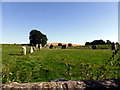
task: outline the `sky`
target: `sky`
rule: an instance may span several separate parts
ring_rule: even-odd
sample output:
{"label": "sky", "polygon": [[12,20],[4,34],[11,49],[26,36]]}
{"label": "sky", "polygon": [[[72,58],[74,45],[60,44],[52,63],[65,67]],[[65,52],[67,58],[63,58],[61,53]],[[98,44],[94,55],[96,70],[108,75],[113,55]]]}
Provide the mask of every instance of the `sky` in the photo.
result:
{"label": "sky", "polygon": [[91,42],[94,40],[101,40],[99,39],[105,40],[103,41],[109,40],[113,42],[118,42],[118,3],[116,2],[3,2],[2,5],[2,43],[12,44],[15,43],[19,44],[24,43],[29,43],[29,35],[30,31],[35,29],[38,30],[47,36],[48,40],[48,43],[68,43],[84,45],[86,41],[87,42]]}

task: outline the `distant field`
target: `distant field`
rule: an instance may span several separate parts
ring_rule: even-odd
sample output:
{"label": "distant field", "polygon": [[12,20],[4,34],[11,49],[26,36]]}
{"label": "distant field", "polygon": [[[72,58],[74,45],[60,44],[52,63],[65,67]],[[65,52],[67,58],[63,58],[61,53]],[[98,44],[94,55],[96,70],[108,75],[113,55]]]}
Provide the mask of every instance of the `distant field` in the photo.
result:
{"label": "distant field", "polygon": [[21,55],[21,45],[3,45],[2,50],[3,50],[2,53],[2,77],[3,83],[14,82],[24,83],[27,82],[42,82],[60,78],[62,78],[66,80],[87,80],[94,79],[92,80],[102,79],[117,78],[115,79],[120,78],[118,70],[120,70],[119,66],[120,63],[117,62],[118,65],[116,67],[115,65],[116,61],[119,55],[117,55],[114,57],[116,58],[111,61],[110,62],[110,58],[112,54],[112,50],[108,49],[99,49],[95,50],[89,49],[64,49],[66,50],[60,49],[50,49],[44,48],[40,51],[35,51],[34,53],[30,54],[28,51],[29,51],[29,47],[27,46],[27,55]]}

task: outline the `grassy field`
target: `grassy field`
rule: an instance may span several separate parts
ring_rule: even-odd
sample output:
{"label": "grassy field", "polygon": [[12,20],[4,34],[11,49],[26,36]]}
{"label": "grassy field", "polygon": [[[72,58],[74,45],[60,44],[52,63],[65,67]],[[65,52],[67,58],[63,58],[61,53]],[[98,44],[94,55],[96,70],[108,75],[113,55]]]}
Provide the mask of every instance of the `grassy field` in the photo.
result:
{"label": "grassy field", "polygon": [[29,47],[27,46],[27,55],[21,55],[21,47],[23,46],[17,45],[3,45],[2,50],[2,81],[3,83],[16,82],[22,83],[33,82],[43,82],[55,79],[62,78],[65,80],[88,80],[93,79],[91,80],[108,79],[115,79],[120,78],[119,72],[120,70],[120,63],[118,58],[119,56],[119,54],[114,55],[113,59],[112,57],[113,51],[109,49],[95,49],[97,50],[87,49],[50,49],[44,48],[40,51],[38,51],[38,50],[31,54],[28,51],[29,51]]}

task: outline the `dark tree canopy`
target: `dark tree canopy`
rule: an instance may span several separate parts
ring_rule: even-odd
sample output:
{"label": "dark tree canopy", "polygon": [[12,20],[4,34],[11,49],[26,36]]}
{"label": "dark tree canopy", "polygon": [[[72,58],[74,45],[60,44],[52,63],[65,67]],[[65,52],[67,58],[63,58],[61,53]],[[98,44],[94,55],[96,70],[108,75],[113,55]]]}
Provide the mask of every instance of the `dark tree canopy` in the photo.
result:
{"label": "dark tree canopy", "polygon": [[42,34],[40,31],[36,30],[32,30],[30,33],[29,40],[30,38],[30,45],[36,46],[34,45],[38,44],[42,44],[43,47],[47,42],[47,40],[48,40],[46,35]]}
{"label": "dark tree canopy", "polygon": [[90,42],[86,42],[85,45],[91,45],[91,43]]}
{"label": "dark tree canopy", "polygon": [[101,39],[99,40],[95,40],[91,42],[86,42],[85,45],[102,45],[107,44],[111,44],[111,41],[109,40],[108,39],[105,43],[105,41]]}
{"label": "dark tree canopy", "polygon": [[68,43],[68,47],[71,47],[73,45],[70,43]]}
{"label": "dark tree canopy", "polygon": [[94,40],[93,43],[93,45],[100,45],[105,44],[105,41],[101,40]]}
{"label": "dark tree canopy", "polygon": [[62,46],[62,43],[58,43],[58,46]]}
{"label": "dark tree canopy", "polygon": [[111,44],[111,41],[110,40],[106,40],[106,44]]}

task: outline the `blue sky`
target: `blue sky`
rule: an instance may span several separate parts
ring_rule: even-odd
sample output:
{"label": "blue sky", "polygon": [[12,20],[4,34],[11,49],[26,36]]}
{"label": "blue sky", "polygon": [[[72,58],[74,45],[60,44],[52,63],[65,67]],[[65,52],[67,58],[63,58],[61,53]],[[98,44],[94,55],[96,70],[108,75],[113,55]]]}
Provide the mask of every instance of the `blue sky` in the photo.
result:
{"label": "blue sky", "polygon": [[118,40],[118,3],[116,2],[3,2],[2,5],[2,21],[3,26],[2,35],[2,39],[3,43],[29,43],[29,32],[34,29],[36,29],[47,35],[49,44],[50,43],[60,43],[58,42],[64,43],[83,44],[90,41],[102,39],[105,40],[109,40],[113,42],[117,42]]}

